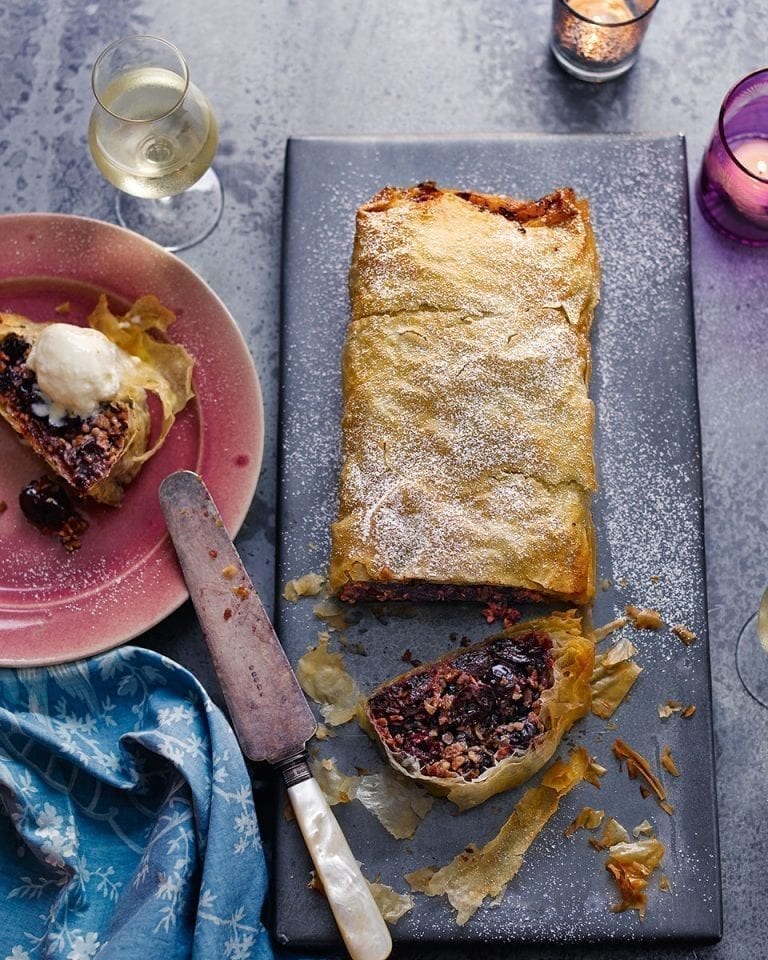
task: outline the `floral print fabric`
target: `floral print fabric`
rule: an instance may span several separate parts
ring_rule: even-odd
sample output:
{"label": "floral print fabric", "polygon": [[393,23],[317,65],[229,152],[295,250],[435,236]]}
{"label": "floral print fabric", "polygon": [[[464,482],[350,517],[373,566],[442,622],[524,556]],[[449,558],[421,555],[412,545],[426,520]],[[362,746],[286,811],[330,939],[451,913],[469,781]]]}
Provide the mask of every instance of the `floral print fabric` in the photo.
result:
{"label": "floral print fabric", "polygon": [[134,647],[124,647],[104,655],[66,665],[20,670],[0,669],[0,960],[87,960],[158,957],[164,960],[266,960],[273,955],[260,916],[268,882],[249,778],[237,742],[226,720],[191,674],[160,654]]}

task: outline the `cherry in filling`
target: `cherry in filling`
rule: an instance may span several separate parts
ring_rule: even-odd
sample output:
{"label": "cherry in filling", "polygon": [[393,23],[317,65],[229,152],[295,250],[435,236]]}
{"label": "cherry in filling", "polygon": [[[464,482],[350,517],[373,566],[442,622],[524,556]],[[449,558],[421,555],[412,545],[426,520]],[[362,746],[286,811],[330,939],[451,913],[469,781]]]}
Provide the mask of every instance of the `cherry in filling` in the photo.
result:
{"label": "cherry in filling", "polygon": [[425,776],[446,778],[458,776],[470,782],[505,757],[526,750],[543,735],[544,727],[539,715],[541,694],[552,685],[554,680],[551,638],[542,633],[532,632],[511,638],[500,637],[419,669],[379,689],[368,701],[368,713],[382,740],[392,751],[414,758]]}
{"label": "cherry in filling", "polygon": [[80,538],[89,526],[88,521],[75,510],[68,494],[61,485],[47,476],[43,476],[24,487],[19,496],[19,504],[22,512],[28,521],[45,533],[57,534],[68,553],[78,549],[81,545]]}

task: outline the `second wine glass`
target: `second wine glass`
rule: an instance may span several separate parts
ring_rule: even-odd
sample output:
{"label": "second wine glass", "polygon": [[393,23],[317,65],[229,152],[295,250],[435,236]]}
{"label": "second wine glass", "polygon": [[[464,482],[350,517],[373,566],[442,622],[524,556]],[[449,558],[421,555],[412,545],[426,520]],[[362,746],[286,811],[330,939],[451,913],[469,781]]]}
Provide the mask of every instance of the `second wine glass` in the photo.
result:
{"label": "second wine glass", "polygon": [[762,595],[758,610],[747,622],[742,629],[737,642],[736,659],[737,671],[744,687],[751,696],[762,705],[768,707],[768,587]]}
{"label": "second wine glass", "polygon": [[211,168],[218,141],[217,122],[208,100],[190,80],[186,59],[172,43],[152,36],[134,36],[115,41],[102,52],[94,66],[91,85],[97,102],[89,123],[89,148],[99,171],[121,191],[116,202],[119,223],[153,240],[169,250],[181,250],[202,240],[217,224],[223,208],[223,195],[219,179]]}

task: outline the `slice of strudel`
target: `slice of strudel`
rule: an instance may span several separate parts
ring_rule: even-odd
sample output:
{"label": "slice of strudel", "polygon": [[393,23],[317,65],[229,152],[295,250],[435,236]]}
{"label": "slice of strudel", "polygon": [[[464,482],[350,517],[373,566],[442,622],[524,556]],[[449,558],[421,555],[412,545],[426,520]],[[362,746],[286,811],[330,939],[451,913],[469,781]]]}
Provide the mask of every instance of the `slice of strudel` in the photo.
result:
{"label": "slice of strudel", "polygon": [[380,744],[392,766],[438,796],[445,796],[463,809],[477,805],[493,795],[520,785],[541,769],[555,753],[565,732],[591,708],[590,680],[594,664],[594,643],[582,634],[580,621],[571,611],[526,621],[478,644],[454,650],[432,663],[421,665],[383,684],[371,693],[364,704],[366,727]]}
{"label": "slice of strudel", "polygon": [[[88,319],[88,327],[65,323],[35,322],[18,314],[0,313],[0,414],[74,494],[112,505],[120,503],[125,488],[144,464],[162,445],[176,416],[193,396],[191,381],[194,361],[183,347],[165,340],[165,332],[176,316],[151,295],[140,298],[122,317],[112,314],[104,295]],[[146,392],[156,394],[162,408],[162,420],[156,440],[150,446],[151,418]]]}
{"label": "slice of strudel", "polygon": [[351,314],[343,356],[342,464],[338,518],[332,529],[330,585],[340,599],[547,600],[587,603],[594,593],[594,547],[589,501],[596,484],[592,440],[594,414],[587,390],[590,367],[589,330],[599,294],[599,266],[587,202],[564,188],[534,202],[440,188],[429,182],[410,189],[386,188],[358,211],[350,278]]}

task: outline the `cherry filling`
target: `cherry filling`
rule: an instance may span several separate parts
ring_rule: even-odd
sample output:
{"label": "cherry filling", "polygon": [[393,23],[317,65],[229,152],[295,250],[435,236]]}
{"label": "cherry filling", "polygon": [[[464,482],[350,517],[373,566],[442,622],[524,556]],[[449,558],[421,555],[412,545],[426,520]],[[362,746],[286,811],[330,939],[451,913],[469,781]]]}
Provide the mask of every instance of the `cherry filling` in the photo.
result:
{"label": "cherry filling", "polygon": [[393,751],[415,759],[424,776],[445,778],[458,776],[470,782],[507,756],[527,750],[544,734],[544,727],[540,717],[541,694],[554,683],[552,644],[547,634],[532,632],[511,638],[499,637],[418,669],[378,690],[368,701],[368,714],[382,741]]}

